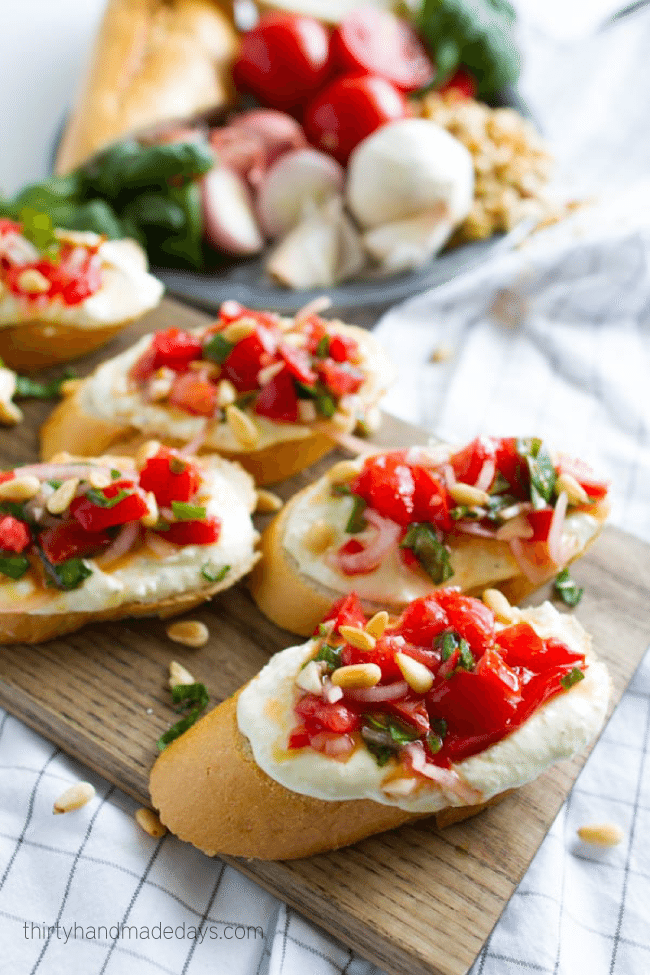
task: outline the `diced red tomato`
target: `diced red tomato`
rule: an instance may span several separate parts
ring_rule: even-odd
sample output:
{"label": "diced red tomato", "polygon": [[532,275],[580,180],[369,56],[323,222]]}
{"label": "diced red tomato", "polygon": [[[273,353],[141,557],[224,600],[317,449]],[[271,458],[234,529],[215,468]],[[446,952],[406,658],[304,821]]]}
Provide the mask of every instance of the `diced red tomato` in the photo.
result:
{"label": "diced red tomato", "polygon": [[249,309],[234,300],[227,300],[220,305],[219,314],[219,320],[217,330],[224,327],[225,325],[244,318],[252,319],[258,323],[272,329],[276,326],[279,320],[279,316],[271,312],[266,312]]}
{"label": "diced red tomato", "polygon": [[140,495],[132,490],[133,486],[131,482],[123,481],[117,481],[100,491],[106,499],[113,499],[123,490],[128,491],[127,496],[110,507],[103,507],[95,503],[85,495],[73,499],[70,505],[70,511],[72,515],[87,532],[100,532],[110,527],[121,525],[133,521],[138,521],[148,510],[146,503]]}
{"label": "diced red tomato", "polygon": [[524,622],[514,624],[499,631],[497,638],[500,654],[509,666],[533,667],[535,659],[544,651],[544,643],[529,623]]}
{"label": "diced red tomato", "polygon": [[296,749],[309,746],[310,742],[310,737],[304,726],[300,726],[290,733],[288,741],[288,749]]}
{"label": "diced red tomato", "polygon": [[316,315],[310,315],[302,327],[302,331],[307,341],[307,348],[310,353],[315,354],[321,341],[329,333],[326,324],[323,319]]}
{"label": "diced red tomato", "polygon": [[476,659],[488,648],[493,645],[495,639],[494,620],[494,615],[491,610],[480,601],[474,598],[463,595],[456,590],[448,589],[438,591],[435,595],[446,613],[450,627],[468,642]]}
{"label": "diced red tomato", "polygon": [[340,363],[345,362],[354,362],[358,360],[359,356],[359,346],[356,340],[350,337],[339,334],[331,336],[329,344],[329,357],[335,361]]}
{"label": "diced red tomato", "polygon": [[498,438],[494,441],[496,446],[496,466],[498,470],[509,484],[515,496],[523,500],[528,500],[530,492],[530,480],[528,466],[517,450],[517,439],[513,437]]}
{"label": "diced red tomato", "polygon": [[467,484],[474,485],[478,479],[484,464],[488,460],[496,460],[496,450],[492,438],[479,436],[451,457],[450,462],[457,480]]}
{"label": "diced red tomato", "polygon": [[0,218],[0,236],[12,232],[21,232],[22,228],[21,224],[8,218]]}
{"label": "diced red tomato", "polygon": [[592,501],[602,500],[607,495],[609,487],[608,482],[598,480],[592,468],[583,461],[562,456],[559,461],[558,468],[559,473],[569,474],[573,476],[583,488],[589,496]]}
{"label": "diced red tomato", "polygon": [[355,393],[359,390],[364,381],[365,377],[361,370],[350,364],[337,362],[332,358],[326,358],[317,364],[318,371],[324,384],[337,396]]}
{"label": "diced red tomato", "polygon": [[164,366],[179,371],[184,370],[191,361],[202,357],[202,345],[199,338],[186,330],[175,328],[171,328],[165,331],[155,333],[152,340],[152,344],[156,351],[155,369]]}
{"label": "diced red tomato", "polygon": [[210,417],[214,414],[217,403],[217,388],[207,377],[195,372],[187,372],[176,375],[167,399],[171,406],[175,406],[187,412],[197,415]]}
{"label": "diced red tomato", "polygon": [[161,537],[172,543],[183,546],[192,545],[205,545],[217,542],[221,531],[221,520],[216,516],[209,516],[205,519],[182,521],[171,524],[167,530],[161,533]]}
{"label": "diced red tomato", "polygon": [[353,493],[358,494],[373,508],[383,516],[403,526],[407,525],[414,519],[415,501],[415,482],[411,468],[404,460],[404,452],[394,452],[381,454],[367,459],[360,473],[350,486]]}
{"label": "diced red tomato", "polygon": [[553,509],[549,507],[536,511],[528,512],[526,516],[528,522],[533,530],[533,534],[529,541],[533,542],[545,542],[548,538],[551,523],[553,516]]}
{"label": "diced red tomato", "polygon": [[271,379],[262,389],[256,399],[254,409],[257,414],[279,422],[292,423],[298,421],[298,399],[293,378],[289,371],[285,368]]}
{"label": "diced red tomato", "polygon": [[364,6],[347,14],[331,36],[332,57],[336,67],[341,72],[351,72],[381,76],[405,92],[414,91],[430,82],[434,74],[433,65],[416,33],[405,20],[387,11]]}
{"label": "diced red tomato", "polygon": [[363,627],[366,622],[366,618],[362,608],[361,603],[357,594],[355,592],[343,597],[333,604],[328,613],[324,618],[324,621],[335,620],[334,632],[338,632],[340,627],[344,625],[357,626]]}
{"label": "diced red tomato", "polygon": [[430,721],[425,700],[421,698],[419,699],[410,699],[408,698],[400,701],[388,702],[384,705],[386,712],[415,727],[420,734],[425,735],[430,731]]}
{"label": "diced red tomato", "polygon": [[260,324],[254,333],[238,342],[228,356],[222,366],[222,374],[234,384],[237,390],[241,392],[250,391],[258,388],[258,373],[264,367],[272,363],[277,345],[276,339],[272,331]]}
{"label": "diced red tomato", "polygon": [[435,594],[414,600],[406,606],[391,633],[402,635],[410,643],[423,647],[431,647],[435,637],[449,626],[447,615],[437,599]]}
{"label": "diced red tomato", "polygon": [[31,532],[29,526],[24,522],[10,515],[0,516],[0,549],[17,553],[23,552],[31,542]]}
{"label": "diced red tomato", "polygon": [[345,734],[355,730],[359,727],[360,721],[359,715],[353,711],[341,702],[329,703],[314,695],[306,694],[296,705],[296,713],[303,718],[307,732],[321,730],[335,732],[341,734]]}
{"label": "diced red tomato", "polygon": [[516,705],[521,701],[522,695],[520,679],[513,669],[507,665],[497,650],[490,646],[483,654],[477,663],[475,673],[487,680],[498,682],[498,687],[510,704]]}
{"label": "diced red tomato", "polygon": [[201,482],[201,475],[197,466],[186,459],[179,456],[177,452],[162,446],[153,457],[148,458],[140,474],[139,483],[143,490],[153,492],[159,505],[169,507],[172,501],[188,502],[193,498],[197,491]]}
{"label": "diced red tomato", "polygon": [[456,736],[469,736],[498,731],[503,733],[516,713],[516,705],[506,693],[503,683],[490,677],[461,669],[436,684],[428,696],[429,709],[433,716],[444,718]]}
{"label": "diced red tomato", "polygon": [[442,531],[450,531],[454,525],[450,515],[450,509],[454,506],[454,502],[441,478],[425,467],[412,465],[411,469],[415,485],[414,500],[414,520],[420,522],[428,522],[433,524]]}
{"label": "diced red tomato", "polygon": [[12,469],[11,471],[6,471],[0,472],[0,484],[11,480],[15,478],[15,473]]}
{"label": "diced red tomato", "polygon": [[316,381],[317,377],[316,373],[311,369],[309,355],[305,350],[292,347],[285,343],[281,343],[278,351],[281,357],[284,361],[289,372],[295,379],[309,386],[313,385]]}
{"label": "diced red tomato", "polygon": [[146,382],[154,373],[156,368],[155,364],[157,355],[156,347],[151,342],[129,370],[129,376],[138,383]]}
{"label": "diced red tomato", "polygon": [[49,562],[56,565],[69,559],[86,557],[99,552],[110,544],[112,540],[112,535],[106,531],[89,532],[76,521],[71,520],[41,532],[38,538],[38,543]]}
{"label": "diced red tomato", "polygon": [[341,661],[343,665],[372,662],[378,665],[382,672],[382,680],[386,682],[401,681],[403,677],[395,660],[395,654],[402,650],[402,640],[391,635],[385,635],[378,639],[372,651],[363,650],[350,644],[344,644],[341,655]]}

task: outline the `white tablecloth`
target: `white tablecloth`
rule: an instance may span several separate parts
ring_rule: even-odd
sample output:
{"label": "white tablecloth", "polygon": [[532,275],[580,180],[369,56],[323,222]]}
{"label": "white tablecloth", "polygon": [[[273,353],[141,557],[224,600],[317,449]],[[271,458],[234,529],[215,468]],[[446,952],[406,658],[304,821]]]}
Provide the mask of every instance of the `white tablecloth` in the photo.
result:
{"label": "white tablecloth", "polygon": [[[615,27],[570,45],[553,42],[535,26],[521,31],[528,57],[522,90],[558,155],[562,173],[576,191],[628,189],[595,218],[578,214],[573,228],[553,228],[526,248],[391,311],[376,329],[402,371],[386,406],[446,437],[469,438],[478,432],[537,434],[591,459],[615,480],[614,522],[650,540],[650,301],[650,206],[647,186],[632,184],[649,170],[650,154],[647,107],[650,84],[650,11],[640,11]],[[234,871],[169,837],[153,841],[133,823],[133,802],[17,721],[0,713],[0,970],[15,973],[139,973],[265,975],[362,975],[376,970]],[[471,975],[508,975],[525,971],[570,975],[636,975],[650,970],[649,852],[650,794],[647,754],[650,725],[650,659],[646,658],[534,861],[476,963]],[[34,0],[13,12],[0,43],[5,65],[19,65],[27,84],[17,85],[12,71],[1,99],[9,124],[1,136],[0,183],[8,190],[45,170],[50,142],[79,64],[79,54],[101,6],[100,0],[83,6]],[[592,820],[617,822],[626,837],[620,845],[600,855],[576,841],[576,827]],[[52,817],[52,803],[67,784],[83,778],[97,785],[97,798],[75,814]],[[443,343],[455,352],[450,362],[431,364],[431,353]],[[57,31],[62,43],[55,56],[49,38]],[[39,24],[28,36],[10,27]],[[25,58],[24,49],[43,55]]]}

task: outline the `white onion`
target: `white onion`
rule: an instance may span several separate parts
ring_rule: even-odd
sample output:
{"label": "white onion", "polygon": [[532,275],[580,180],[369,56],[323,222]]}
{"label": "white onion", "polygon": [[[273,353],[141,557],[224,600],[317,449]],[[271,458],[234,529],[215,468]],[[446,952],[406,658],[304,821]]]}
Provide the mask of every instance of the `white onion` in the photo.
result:
{"label": "white onion", "polygon": [[494,459],[488,458],[484,463],[474,486],[479,490],[488,491],[494,479],[496,472],[496,465]]}
{"label": "white onion", "polygon": [[453,487],[456,483],[456,479],[455,472],[451,464],[445,464],[443,467],[443,471],[444,477],[448,487],[449,488]]}
{"label": "white onion", "polygon": [[379,684],[369,688],[345,689],[345,696],[355,701],[367,703],[377,703],[399,699],[407,694],[409,687],[406,681],[401,681],[386,685]]}
{"label": "white onion", "polygon": [[531,558],[526,550],[526,542],[518,537],[510,540],[509,544],[513,555],[521,571],[529,581],[535,585],[540,585],[546,581],[552,573],[552,567],[550,562],[540,565],[538,561],[535,561]]}
{"label": "white onion", "polygon": [[328,732],[321,732],[313,737],[310,742],[312,748],[325,754],[333,758],[340,758],[348,755],[355,749],[355,743],[353,738],[347,734],[339,734]]}
{"label": "white onion", "polygon": [[380,565],[387,552],[398,543],[401,533],[401,527],[394,522],[381,516],[373,509],[367,509],[364,513],[364,517],[374,531],[374,538],[366,531],[359,536],[360,543],[369,538],[368,543],[364,549],[356,553],[346,553],[336,552],[332,556],[338,569],[350,575],[372,571]]}
{"label": "white onion", "polygon": [[332,301],[330,297],[322,295],[309,302],[298,311],[294,317],[294,326],[297,330],[304,326],[309,318],[313,315],[317,315],[331,307]]}
{"label": "white onion", "polygon": [[568,497],[567,493],[563,491],[559,496],[555,506],[551,522],[547,541],[549,556],[556,566],[561,567],[565,560],[562,541],[562,537],[568,503]]}
{"label": "white onion", "polygon": [[461,519],[455,522],[455,528],[462,533],[478,537],[493,539],[497,537],[495,529],[486,527],[475,521],[465,519]]}
{"label": "white onion", "polygon": [[335,703],[343,698],[343,691],[341,687],[333,684],[330,679],[326,677],[323,681],[321,691],[322,696],[327,703]]}
{"label": "white onion", "polygon": [[145,543],[155,555],[162,559],[166,558],[178,552],[178,546],[168,541],[155,532],[147,532],[145,536]]}
{"label": "white onion", "polygon": [[123,525],[111,545],[100,555],[95,560],[101,568],[111,563],[116,561],[128,552],[135,544],[138,538],[140,531],[140,522],[132,521]]}
{"label": "white onion", "polygon": [[482,795],[462,778],[456,770],[437,766],[427,761],[421,741],[409,743],[403,747],[402,753],[406,753],[414,770],[420,774],[434,781],[446,795],[449,795],[467,804],[473,804],[481,801]]}

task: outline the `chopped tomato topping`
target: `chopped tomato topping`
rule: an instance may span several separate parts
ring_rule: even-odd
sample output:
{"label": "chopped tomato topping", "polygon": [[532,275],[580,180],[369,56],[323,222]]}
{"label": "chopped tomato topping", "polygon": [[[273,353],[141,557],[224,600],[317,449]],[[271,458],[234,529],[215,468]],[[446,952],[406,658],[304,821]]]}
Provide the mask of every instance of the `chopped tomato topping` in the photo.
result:
{"label": "chopped tomato topping", "polygon": [[318,363],[318,369],[323,383],[337,396],[355,393],[359,390],[364,381],[364,374],[360,369],[346,363],[339,363],[330,357]]}
{"label": "chopped tomato topping", "polygon": [[494,440],[496,448],[496,467],[508,483],[516,497],[523,499],[528,499],[530,490],[530,479],[527,464],[517,450],[517,438],[498,438]]}
{"label": "chopped tomato topping", "polygon": [[306,694],[296,705],[296,712],[301,717],[308,732],[329,731],[344,734],[355,730],[360,724],[359,715],[340,702],[329,703],[311,694]]}
{"label": "chopped tomato topping", "polygon": [[0,484],[11,480],[15,478],[15,473],[12,469],[12,471],[8,471],[0,472]]}
{"label": "chopped tomato topping", "polygon": [[49,562],[56,565],[73,558],[81,558],[96,554],[111,543],[112,535],[106,531],[88,532],[79,522],[72,520],[42,531],[38,537],[38,543]]}
{"label": "chopped tomato topping", "polygon": [[451,628],[468,642],[475,656],[480,656],[485,650],[493,645],[495,638],[494,615],[490,609],[479,600],[462,594],[454,589],[445,589],[435,594],[436,598],[445,611]]}
{"label": "chopped tomato topping", "polygon": [[329,357],[339,363],[356,361],[359,356],[359,346],[356,340],[347,336],[338,334],[332,336],[329,342]]}
{"label": "chopped tomato topping", "polygon": [[478,479],[484,464],[488,460],[495,460],[496,454],[495,446],[492,438],[480,436],[476,438],[450,458],[450,462],[457,480],[467,484],[474,485]]}
{"label": "chopped tomato topping", "polygon": [[310,366],[310,359],[308,353],[302,349],[295,348],[283,342],[279,348],[279,353],[286,365],[287,370],[294,378],[308,386],[312,386],[317,381],[317,376]]}
{"label": "chopped tomato topping", "polygon": [[528,512],[526,516],[528,522],[533,530],[533,534],[529,540],[532,542],[545,542],[548,537],[551,523],[553,516],[553,509],[549,507],[536,511]]}
{"label": "chopped tomato topping", "polygon": [[0,516],[0,549],[17,553],[21,553],[31,543],[31,532],[29,526],[24,522],[10,515]]}
{"label": "chopped tomato topping", "polygon": [[274,333],[267,327],[259,325],[254,332],[236,344],[223,363],[222,370],[223,376],[231,381],[238,391],[243,392],[254,390],[258,388],[258,374],[261,369],[272,363],[276,348],[276,341]]}
{"label": "chopped tomato topping", "polygon": [[389,682],[402,680],[402,675],[395,660],[395,654],[403,649],[403,641],[392,635],[384,635],[378,640],[372,651],[364,650],[347,643],[343,647],[341,655],[341,661],[343,665],[347,665],[372,662],[377,664],[382,672],[382,680]]}
{"label": "chopped tomato topping", "polygon": [[222,303],[219,312],[219,318],[221,325],[229,324],[242,318],[252,319],[261,325],[273,328],[278,324],[279,319],[277,315],[273,313],[254,310],[246,308],[234,300],[229,300]]}
{"label": "chopped tomato topping", "polygon": [[176,371],[183,371],[191,361],[202,357],[202,345],[200,339],[188,331],[177,328],[171,328],[165,331],[155,333],[152,340],[152,345],[156,352],[155,369],[165,366]]}
{"label": "chopped tomato topping", "polygon": [[190,545],[205,545],[214,543],[218,541],[221,529],[221,520],[216,516],[209,516],[205,519],[182,521],[171,524],[167,530],[161,533],[161,537],[175,544],[183,546]]}
{"label": "chopped tomato topping", "polygon": [[425,701],[424,699],[407,698],[400,701],[390,702],[384,705],[386,712],[393,715],[402,721],[414,726],[420,734],[427,734],[430,729],[430,720]]}
{"label": "chopped tomato topping", "polygon": [[407,605],[392,630],[393,633],[404,636],[407,641],[425,647],[430,647],[435,637],[449,627],[449,621],[445,611],[436,597],[433,595],[417,599]]}
{"label": "chopped tomato topping", "polygon": [[307,348],[310,353],[316,354],[320,343],[328,334],[328,330],[325,322],[318,315],[312,315],[307,320],[303,326],[302,330],[307,340]]}
{"label": "chopped tomato topping", "polygon": [[[70,505],[70,511],[72,515],[87,532],[99,532],[111,527],[121,525],[133,521],[137,521],[147,513],[148,509],[145,501],[138,493],[134,492],[132,483],[125,481],[117,481],[107,487],[96,492],[97,496],[101,497],[107,501],[106,505],[98,504],[93,501],[92,495],[88,494],[73,499]],[[117,498],[122,491],[126,493],[125,497],[115,503],[111,504],[111,500]]]}
{"label": "chopped tomato topping", "polygon": [[338,632],[341,626],[345,625],[356,626],[365,626],[366,619],[357,593],[351,593],[337,601],[330,609],[328,613],[324,618],[324,622],[330,620],[335,620],[333,632]]}
{"label": "chopped tomato topping", "polygon": [[592,501],[602,500],[607,495],[609,486],[607,482],[598,480],[592,468],[583,461],[562,456],[559,463],[558,468],[559,473],[569,474],[573,476],[583,488],[589,496]]}
{"label": "chopped tomato topping", "polygon": [[271,379],[261,390],[255,403],[255,413],[279,422],[296,422],[298,418],[298,401],[293,378],[286,368]]}
{"label": "chopped tomato topping", "polygon": [[193,498],[197,491],[201,482],[201,475],[197,466],[186,459],[181,457],[177,452],[162,446],[155,455],[147,460],[140,474],[139,483],[143,490],[153,492],[159,505],[169,507],[172,501],[187,502]]}
{"label": "chopped tomato topping", "polygon": [[367,458],[359,475],[350,485],[351,490],[362,497],[370,507],[375,509],[378,513],[404,527],[413,522],[429,522],[444,531],[450,530],[453,524],[449,512],[453,502],[440,476],[419,464],[407,461],[405,451],[394,451]]}
{"label": "chopped tomato topping", "polygon": [[193,414],[203,416],[213,416],[217,403],[217,388],[208,378],[195,372],[186,372],[178,375],[173,382],[168,399],[170,404]]}

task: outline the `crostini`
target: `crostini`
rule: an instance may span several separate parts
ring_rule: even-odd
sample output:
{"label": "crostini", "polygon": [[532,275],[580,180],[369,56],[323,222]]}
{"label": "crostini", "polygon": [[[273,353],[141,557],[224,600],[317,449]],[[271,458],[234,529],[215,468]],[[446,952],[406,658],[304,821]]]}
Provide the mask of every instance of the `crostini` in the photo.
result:
{"label": "crostini", "polygon": [[125,239],[109,241],[94,233],[50,229],[48,218],[37,214],[30,216],[29,226],[9,219],[0,218],[0,358],[13,369],[30,371],[66,362],[87,354],[104,344],[119,331],[158,305],[163,293],[163,285],[147,271],[146,254],[135,241]]}
{"label": "crostini", "polygon": [[139,465],[132,458],[109,455],[89,460],[61,454],[50,463],[28,465],[0,474],[0,643],[43,641],[75,630],[89,622],[140,616],[171,617],[203,602],[247,573],[259,557],[254,548],[258,537],[250,518],[257,500],[252,478],[237,464],[214,456],[197,459],[155,444],[143,452]]}
{"label": "crostini", "polygon": [[493,611],[478,600],[446,588],[410,603],[397,620],[382,611],[368,622],[355,595],[339,602],[313,639],[278,653],[237,695],[225,701],[164,750],[152,769],[149,793],[162,821],[176,834],[206,852],[264,859],[293,859],[340,847],[419,817],[435,815],[440,827],[479,812],[489,803],[538,777],[548,767],[583,750],[600,730],[606,714],[610,688],[607,670],[591,651],[591,639],[576,620],[548,604],[521,611],[502,603],[498,622]]}
{"label": "crostini", "polygon": [[129,350],[102,365],[58,406],[42,429],[41,447],[44,460],[65,448],[85,456],[109,449],[131,454],[146,438],[156,437],[175,446],[191,444],[193,453],[214,451],[239,461],[261,485],[282,480],[310,465],[335,447],[334,438],[352,430],[376,405],[393,375],[388,359],[373,337],[365,329],[325,320],[307,308],[292,319],[246,309],[233,301],[223,303],[217,321],[193,332],[174,328],[145,337]]}
{"label": "crostini", "polygon": [[600,532],[608,513],[608,484],[598,480],[587,464],[559,455],[553,458],[541,440],[479,437],[462,449],[442,446],[376,453],[334,465],[322,478],[293,497],[262,535],[263,558],[251,578],[251,590],[260,609],[279,626],[309,636],[330,604],[341,595],[356,590],[369,611],[385,608],[398,612],[408,601],[444,584],[453,585],[470,594],[479,594],[487,587],[497,586],[515,603],[544,583],[582,553]]}

